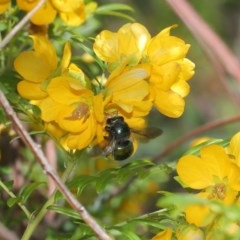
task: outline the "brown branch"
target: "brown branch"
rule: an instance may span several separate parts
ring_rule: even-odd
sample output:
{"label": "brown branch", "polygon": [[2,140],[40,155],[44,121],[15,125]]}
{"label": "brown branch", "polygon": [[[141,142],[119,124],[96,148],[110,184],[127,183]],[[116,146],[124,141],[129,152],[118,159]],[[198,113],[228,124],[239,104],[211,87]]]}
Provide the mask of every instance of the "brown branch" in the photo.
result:
{"label": "brown branch", "polygon": [[240,83],[240,63],[239,59],[235,56],[224,42],[220,38],[209,26],[199,15],[186,0],[165,0],[169,5],[181,19],[186,25],[202,46],[203,48],[207,46],[221,62],[223,67],[225,68],[227,72],[231,75]]}
{"label": "brown branch", "polygon": [[187,140],[197,135],[205,132],[218,127],[235,122],[240,121],[240,115],[236,115],[236,116],[226,118],[210,122],[195,129],[179,138],[175,141],[173,142],[169,145],[161,152],[154,157],[153,156],[152,161],[156,163],[160,161],[161,161],[161,159],[169,153],[173,151],[173,150],[181,145]]}
{"label": "brown branch", "polygon": [[34,7],[34,8],[25,15],[22,19],[7,35],[0,43],[0,49],[4,48],[9,42],[16,34],[19,30],[20,31],[23,27],[29,20],[40,8],[45,2],[47,0],[40,0]]}
{"label": "brown branch", "polygon": [[0,90],[0,102],[8,117],[11,121],[16,132],[18,134],[25,144],[32,152],[41,166],[45,174],[53,180],[55,184],[58,189],[63,195],[72,208],[76,210],[83,220],[93,231],[97,237],[101,240],[110,240],[112,239],[100,225],[96,221],[87,211],[83,205],[79,202],[76,199],[66,186],[67,185],[63,184],[58,175],[55,171],[50,165],[42,150],[41,151],[41,146],[37,145],[32,139],[24,128],[13,109],[4,95]]}

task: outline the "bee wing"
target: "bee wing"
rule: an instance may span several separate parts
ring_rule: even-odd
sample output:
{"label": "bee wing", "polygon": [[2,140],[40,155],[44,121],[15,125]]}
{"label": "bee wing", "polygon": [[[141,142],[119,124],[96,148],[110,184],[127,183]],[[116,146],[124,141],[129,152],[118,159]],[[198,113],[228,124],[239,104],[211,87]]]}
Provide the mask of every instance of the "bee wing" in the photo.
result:
{"label": "bee wing", "polygon": [[148,128],[140,129],[131,129],[132,132],[137,139],[138,140],[141,142],[146,142],[159,136],[162,134],[162,130],[158,128],[152,127],[146,127]]}

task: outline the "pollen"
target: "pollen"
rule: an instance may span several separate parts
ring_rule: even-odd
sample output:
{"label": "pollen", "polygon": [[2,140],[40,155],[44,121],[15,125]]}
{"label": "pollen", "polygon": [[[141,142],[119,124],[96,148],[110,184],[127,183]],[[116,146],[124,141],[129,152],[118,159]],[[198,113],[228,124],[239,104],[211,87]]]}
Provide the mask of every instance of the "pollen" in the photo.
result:
{"label": "pollen", "polygon": [[85,103],[79,103],[77,107],[77,108],[74,109],[71,116],[67,117],[65,117],[65,119],[70,120],[78,120],[83,118],[84,123],[85,122],[89,116],[90,112],[89,114],[89,106]]}
{"label": "pollen", "polygon": [[212,192],[209,196],[209,199],[215,199],[224,200],[224,199],[226,195],[226,185],[222,183],[218,183],[220,184],[217,184],[213,187]]}

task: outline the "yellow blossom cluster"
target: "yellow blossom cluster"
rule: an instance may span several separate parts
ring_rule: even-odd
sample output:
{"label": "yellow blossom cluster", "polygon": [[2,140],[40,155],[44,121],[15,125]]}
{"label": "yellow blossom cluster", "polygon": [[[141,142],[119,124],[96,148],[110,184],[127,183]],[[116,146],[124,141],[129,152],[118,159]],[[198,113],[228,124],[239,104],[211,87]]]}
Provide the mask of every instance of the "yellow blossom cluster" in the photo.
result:
{"label": "yellow blossom cluster", "polygon": [[41,111],[41,115],[46,131],[60,142],[65,149],[82,149],[96,144],[100,145],[104,144],[106,118],[111,114],[116,113],[123,116],[130,128],[142,129],[145,125],[144,117],[148,115],[154,105],[162,114],[171,117],[178,117],[184,112],[184,97],[189,93],[189,87],[187,82],[194,74],[194,64],[185,57],[190,46],[178,38],[170,35],[171,27],[165,29],[152,38],[144,26],[138,23],[124,25],[117,33],[102,31],[95,39],[93,49],[97,56],[107,64],[108,74],[98,82],[105,82],[98,88],[93,83],[93,79],[89,79],[80,68],[71,62],[71,52],[69,43],[66,44],[63,52],[62,61],[58,61],[56,53],[52,44],[46,36],[38,35],[31,36],[34,44],[34,49],[20,54],[14,62],[15,69],[23,78],[19,83],[17,88],[20,95],[39,107]]}
{"label": "yellow blossom cluster", "polygon": [[[181,157],[177,165],[177,172],[182,182],[189,187],[196,190],[201,190],[196,196],[203,199],[215,200],[227,205],[230,205],[237,202],[240,189],[240,153],[239,149],[240,137],[240,132],[232,137],[228,148],[213,144],[202,147],[200,151],[200,156],[188,155]],[[185,209],[186,219],[190,224],[194,224],[197,226],[205,226],[209,224],[213,221],[209,207],[204,205],[190,205]]]}
{"label": "yellow blossom cluster", "polygon": [[[78,26],[85,22],[87,16],[95,10],[98,5],[94,2],[90,2],[86,5],[83,0],[46,0],[42,5],[38,11],[30,18],[31,22],[37,25],[44,25],[52,23],[55,19],[58,14],[61,19],[69,26]],[[18,7],[22,10],[29,12],[38,4],[39,0],[17,0],[16,2]],[[7,10],[11,1],[9,0],[0,0],[0,14]]]}
{"label": "yellow blossom cluster", "polygon": [[[203,146],[200,150],[200,156],[186,155],[179,159],[176,170],[182,183],[186,186],[198,192],[194,195],[201,199],[206,199],[220,203],[226,206],[234,205],[239,206],[240,180],[240,152],[239,148],[240,140],[240,132],[237,132],[231,139],[228,147],[225,148],[219,145],[213,144]],[[225,221],[221,221],[221,218],[212,211],[209,205],[199,204],[190,204],[185,209],[185,215],[188,226],[180,231],[176,230],[174,234],[178,240],[183,239],[189,240],[192,239],[226,239],[227,235],[231,240],[233,235],[240,230],[239,225],[235,222],[227,222],[227,227]],[[173,231],[171,228],[167,228],[163,231],[162,231],[152,238],[151,240],[172,239]],[[222,229],[226,235],[219,235],[219,230]]]}
{"label": "yellow blossom cluster", "polygon": [[189,93],[189,86],[187,82],[193,75],[194,64],[185,57],[189,49],[190,45],[185,43],[182,39],[170,35],[170,31],[177,26],[172,26],[165,29],[152,38],[150,34],[144,26],[138,23],[137,23],[123,25],[117,32],[113,32],[106,30],[101,32],[96,38],[94,45],[94,50],[98,57],[104,61],[107,62],[109,71],[113,73],[117,69],[128,68],[132,69],[137,68],[141,68],[148,74],[147,81],[149,93],[144,100],[153,103],[156,108],[164,115],[175,118],[179,117],[183,114],[185,104],[184,99]]}
{"label": "yellow blossom cluster", "polygon": [[[227,148],[216,144],[205,145],[200,150],[200,156],[190,155],[186,155],[180,158],[177,164],[176,169],[180,180],[185,186],[199,192],[193,194],[198,198],[205,199],[228,206],[234,206],[239,207],[240,179],[240,152],[239,148],[240,142],[240,132],[237,132],[231,139]],[[223,221],[218,214],[213,212],[210,205],[202,204],[188,204],[185,210],[186,223],[182,223],[172,228],[168,227],[153,237],[152,240],[170,240],[172,239],[185,240],[200,239],[198,240],[225,239],[234,239],[235,234],[240,232],[239,224],[236,222]],[[222,231],[223,234],[218,234]]]}

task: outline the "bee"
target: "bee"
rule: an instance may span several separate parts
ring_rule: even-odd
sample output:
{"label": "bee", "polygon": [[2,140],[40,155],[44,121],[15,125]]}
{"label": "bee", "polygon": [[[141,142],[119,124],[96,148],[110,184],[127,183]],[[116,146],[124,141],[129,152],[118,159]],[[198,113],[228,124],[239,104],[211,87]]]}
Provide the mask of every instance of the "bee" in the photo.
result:
{"label": "bee", "polygon": [[113,158],[118,161],[120,161],[124,160],[128,158],[133,154],[134,150],[134,146],[132,141],[131,134],[134,133],[138,134],[140,137],[140,141],[145,141],[148,139],[152,139],[158,137],[162,132],[160,129],[156,128],[149,128],[141,129],[141,131],[138,131],[130,128],[122,116],[117,115],[115,116],[110,117],[106,120],[106,124],[105,129],[108,134],[105,138],[108,142],[109,143],[105,150],[105,154],[108,155],[112,154]]}

